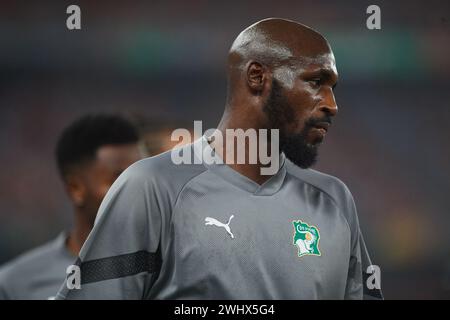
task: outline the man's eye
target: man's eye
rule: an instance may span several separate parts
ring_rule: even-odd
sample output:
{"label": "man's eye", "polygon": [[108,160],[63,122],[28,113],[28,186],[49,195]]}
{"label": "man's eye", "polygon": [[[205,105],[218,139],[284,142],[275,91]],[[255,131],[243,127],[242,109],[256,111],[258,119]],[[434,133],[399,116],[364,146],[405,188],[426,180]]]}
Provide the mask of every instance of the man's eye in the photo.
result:
{"label": "man's eye", "polygon": [[313,79],[309,81],[314,87],[319,87],[321,84],[321,79],[319,78],[315,79]]}

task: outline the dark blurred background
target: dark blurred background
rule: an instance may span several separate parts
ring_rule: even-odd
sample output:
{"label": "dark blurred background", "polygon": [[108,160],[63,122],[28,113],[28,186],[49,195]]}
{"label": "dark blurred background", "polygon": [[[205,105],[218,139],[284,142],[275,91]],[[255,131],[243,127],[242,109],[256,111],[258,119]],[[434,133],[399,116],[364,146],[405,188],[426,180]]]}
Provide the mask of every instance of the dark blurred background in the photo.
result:
{"label": "dark blurred background", "polygon": [[[204,120],[204,129],[216,127],[223,110],[226,84],[225,65],[227,51],[235,36],[244,28],[260,19],[275,16],[293,19],[313,27],[326,36],[334,49],[341,80],[335,94],[341,111],[322,148],[317,169],[339,177],[348,185],[355,198],[362,228],[373,259],[381,268],[383,289],[386,299],[450,298],[450,150],[448,140],[450,136],[450,1],[284,1],[180,1],[26,1],[1,1],[0,9],[0,264],[52,238],[71,223],[70,206],[57,173],[53,153],[57,136],[65,126],[83,113],[103,111],[121,112],[150,125],[172,121],[191,129],[194,120]],[[66,28],[66,9],[69,4],[80,5],[82,30],[70,31]],[[382,30],[368,30],[366,9],[372,3],[381,7]]]}

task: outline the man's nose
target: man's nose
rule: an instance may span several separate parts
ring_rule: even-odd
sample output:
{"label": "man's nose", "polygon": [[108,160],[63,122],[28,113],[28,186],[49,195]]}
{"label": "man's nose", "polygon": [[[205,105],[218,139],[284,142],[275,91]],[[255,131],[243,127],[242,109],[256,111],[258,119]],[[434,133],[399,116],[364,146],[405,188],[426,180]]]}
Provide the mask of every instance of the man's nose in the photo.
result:
{"label": "man's nose", "polygon": [[327,92],[323,102],[321,106],[321,110],[325,113],[326,113],[333,117],[337,115],[338,111],[338,107],[336,102],[335,97],[332,91],[332,89],[329,89],[331,90]]}

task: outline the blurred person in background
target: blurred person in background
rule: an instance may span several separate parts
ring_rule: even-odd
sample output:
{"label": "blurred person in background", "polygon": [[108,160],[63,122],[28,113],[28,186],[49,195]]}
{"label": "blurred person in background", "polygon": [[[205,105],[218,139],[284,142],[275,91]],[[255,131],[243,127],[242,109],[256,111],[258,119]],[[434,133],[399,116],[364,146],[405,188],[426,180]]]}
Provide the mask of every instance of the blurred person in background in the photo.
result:
{"label": "blurred person in background", "polygon": [[74,225],[70,232],[63,231],[57,238],[20,256],[3,266],[0,270],[0,299],[52,299],[66,277],[66,268],[74,262],[85,240],[93,227],[97,212],[103,198],[114,181],[129,166],[143,157],[139,147],[139,134],[137,128],[130,122],[121,116],[104,114],[95,115],[87,115],[77,120],[65,129],[59,138],[56,148],[56,159],[59,171],[66,191],[73,206],[74,220]]}
{"label": "blurred person in background", "polygon": [[188,128],[189,124],[183,121],[165,120],[158,120],[158,121],[147,119],[143,116],[143,124],[137,121],[139,129],[141,133],[141,143],[143,152],[149,156],[154,156],[172,149],[178,147],[186,145],[189,142],[180,138],[172,140],[172,132],[178,128],[182,128],[190,132],[191,136],[195,136],[194,130]]}

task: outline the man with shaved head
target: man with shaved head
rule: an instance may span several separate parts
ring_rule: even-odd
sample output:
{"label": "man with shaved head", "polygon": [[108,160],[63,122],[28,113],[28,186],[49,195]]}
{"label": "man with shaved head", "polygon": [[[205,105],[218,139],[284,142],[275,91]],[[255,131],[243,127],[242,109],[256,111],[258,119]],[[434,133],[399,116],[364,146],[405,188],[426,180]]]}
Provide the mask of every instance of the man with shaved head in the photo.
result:
{"label": "man with shaved head", "polygon": [[[235,40],[229,53],[228,62],[229,83],[226,109],[218,129],[223,133],[229,128],[279,129],[280,149],[290,161],[302,168],[308,168],[316,161],[317,150],[338,110],[333,92],[338,77],[333,53],[326,39],[317,32],[299,23],[282,19],[267,19],[256,23],[244,30]],[[245,166],[245,168],[234,168],[239,172],[260,183],[269,177],[260,177],[258,166]]]}
{"label": "man with shaved head", "polygon": [[[188,145],[136,163],[123,173],[109,191],[101,206],[94,228],[83,247],[77,262],[81,275],[81,286],[77,288],[65,282],[58,294],[59,299],[347,299],[382,298],[378,281],[371,281],[373,270],[360,229],[354,201],[347,187],[336,178],[308,168],[316,162],[318,150],[338,109],[333,93],[338,77],[333,53],[326,39],[313,29],[289,20],[273,18],[260,21],[243,30],[232,44],[228,59],[228,91],[224,114],[217,129]],[[260,156],[256,162],[251,162],[251,141],[228,147],[234,131],[269,130],[272,135],[257,135],[258,147],[269,145],[278,165],[272,174],[262,173],[267,166]],[[194,156],[194,162],[177,164],[172,161],[174,152]],[[239,151],[246,151],[245,162],[235,161]],[[204,161],[203,155],[209,155],[221,161]]]}

